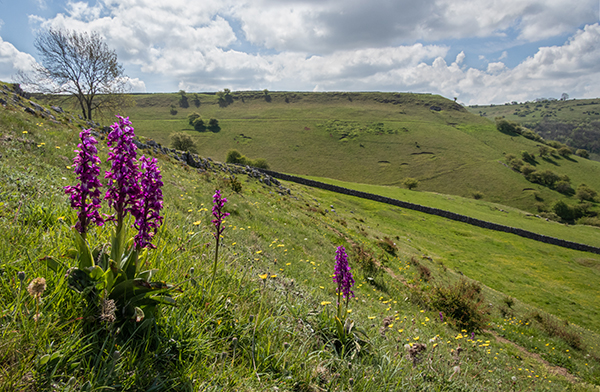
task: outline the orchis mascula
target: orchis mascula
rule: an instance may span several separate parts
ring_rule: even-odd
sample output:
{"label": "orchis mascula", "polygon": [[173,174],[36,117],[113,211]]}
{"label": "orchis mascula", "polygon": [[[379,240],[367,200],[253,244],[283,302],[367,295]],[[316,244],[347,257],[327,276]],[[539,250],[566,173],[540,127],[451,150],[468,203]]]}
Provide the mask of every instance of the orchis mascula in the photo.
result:
{"label": "orchis mascula", "polygon": [[156,158],[147,158],[143,155],[140,159],[141,167],[140,180],[141,196],[138,200],[135,210],[131,212],[135,215],[136,220],[134,225],[138,229],[138,233],[135,237],[135,243],[138,250],[146,247],[155,248],[151,241],[153,237],[162,223],[163,217],[158,214],[163,206],[163,201],[161,187],[163,186],[162,177],[156,164],[157,162]]}
{"label": "orchis mascula", "polygon": [[336,263],[334,269],[334,275],[333,280],[337,283],[337,287],[336,291],[338,296],[338,316],[341,320],[342,315],[341,310],[341,304],[340,295],[346,300],[346,307],[347,307],[351,294],[354,298],[354,294],[352,288],[355,282],[349,266],[345,249],[343,246],[339,246],[336,251]]}
{"label": "orchis mascula", "polygon": [[127,212],[132,212],[132,215],[137,215],[135,209],[138,205],[137,201],[140,196],[141,192],[138,180],[138,165],[136,161],[136,146],[133,142],[134,135],[134,130],[128,118],[117,116],[118,122],[111,126],[112,129],[107,138],[110,149],[108,161],[112,161],[111,170],[106,172],[105,178],[109,179],[108,189],[105,196],[109,206],[115,209],[115,215],[110,218],[117,221],[117,229],[121,229],[124,218]]}
{"label": "orchis mascula", "polygon": [[218,255],[220,239],[221,235],[224,230],[223,221],[224,223],[224,218],[230,215],[229,213],[223,211],[223,207],[227,201],[227,199],[221,196],[220,190],[216,190],[213,196],[213,204],[212,213],[215,218],[212,222],[215,226],[215,231],[213,235],[216,241],[215,256],[213,267],[213,276],[210,288],[210,291],[212,291],[212,286],[214,282],[216,276],[216,272],[218,259]]}
{"label": "orchis mascula", "polygon": [[78,220],[74,228],[85,238],[90,223],[94,223],[101,226],[104,222],[98,211],[100,207],[100,191],[99,189],[102,185],[98,178],[100,171],[99,166],[101,162],[97,155],[96,139],[90,135],[91,130],[84,130],[80,134],[81,142],[78,146],[79,150],[74,150],[77,154],[73,161],[74,163],[74,170],[79,181],[77,185],[64,187],[66,193],[70,195],[71,206],[78,211]]}

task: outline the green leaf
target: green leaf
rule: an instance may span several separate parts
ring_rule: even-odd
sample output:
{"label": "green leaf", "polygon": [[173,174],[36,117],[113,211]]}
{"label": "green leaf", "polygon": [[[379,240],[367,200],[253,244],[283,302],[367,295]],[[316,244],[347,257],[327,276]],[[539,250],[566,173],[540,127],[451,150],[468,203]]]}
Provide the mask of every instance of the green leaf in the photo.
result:
{"label": "green leaf", "polygon": [[109,269],[105,271],[102,277],[102,281],[104,282],[104,287],[102,288],[108,292],[110,292],[111,291],[114,284],[115,279],[114,278],[114,272]]}
{"label": "green leaf", "polygon": [[152,270],[147,270],[139,273],[136,277],[144,280],[149,281],[154,273],[159,271],[157,270],[159,269],[150,269]]}
{"label": "green leaf", "polygon": [[40,364],[41,365],[45,365],[50,359],[50,355],[48,354],[46,354],[41,357],[39,362]]}
{"label": "green leaf", "polygon": [[50,256],[45,256],[44,258],[38,259],[49,268],[55,272],[58,273],[63,271],[67,269],[66,268],[62,263],[58,261],[54,258]]}
{"label": "green leaf", "polygon": [[104,271],[98,266],[93,266],[85,269],[85,270],[90,278],[95,281],[99,281],[103,276],[104,275]]}
{"label": "green leaf", "polygon": [[78,254],[79,263],[78,267],[82,270],[86,268],[91,267],[94,265],[92,254],[87,244],[81,235],[77,230],[73,229],[74,234],[75,238],[75,244],[77,248]]}
{"label": "green leaf", "polygon": [[124,245],[124,235],[125,229],[121,226],[115,229],[111,236],[111,259],[117,262],[122,269],[123,269],[121,264],[123,255]]}
{"label": "green leaf", "polygon": [[149,297],[149,298],[159,303],[168,305],[172,306],[176,306],[176,301],[172,297],[164,295],[153,295]]}

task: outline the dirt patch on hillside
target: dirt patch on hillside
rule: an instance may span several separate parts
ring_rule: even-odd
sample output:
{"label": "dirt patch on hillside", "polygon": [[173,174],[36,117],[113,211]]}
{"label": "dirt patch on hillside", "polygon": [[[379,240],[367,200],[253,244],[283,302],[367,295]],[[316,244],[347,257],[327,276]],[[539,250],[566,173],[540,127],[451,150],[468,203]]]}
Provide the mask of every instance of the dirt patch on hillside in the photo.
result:
{"label": "dirt patch on hillside", "polygon": [[562,367],[553,365],[548,362],[542,358],[539,354],[530,352],[524,348],[509,340],[499,335],[493,331],[486,330],[485,332],[487,332],[493,335],[497,341],[505,344],[509,344],[518,350],[525,357],[531,358],[539,362],[544,365],[548,372],[553,374],[562,376],[572,383],[577,383],[576,377],[571,374],[567,369]]}

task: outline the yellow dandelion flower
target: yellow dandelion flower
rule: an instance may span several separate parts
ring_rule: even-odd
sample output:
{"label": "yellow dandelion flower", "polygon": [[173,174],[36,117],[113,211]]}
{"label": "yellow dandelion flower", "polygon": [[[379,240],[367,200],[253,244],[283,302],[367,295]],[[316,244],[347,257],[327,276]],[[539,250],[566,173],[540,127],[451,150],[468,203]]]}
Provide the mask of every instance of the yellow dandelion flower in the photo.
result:
{"label": "yellow dandelion flower", "polygon": [[327,305],[332,303],[329,301],[322,301],[321,304],[322,306],[326,306]]}
{"label": "yellow dandelion flower", "polygon": [[266,274],[260,274],[259,277],[263,280],[267,279],[268,275],[269,274],[264,273]]}
{"label": "yellow dandelion flower", "polygon": [[375,319],[377,317],[373,316],[368,316],[368,319],[371,320]]}

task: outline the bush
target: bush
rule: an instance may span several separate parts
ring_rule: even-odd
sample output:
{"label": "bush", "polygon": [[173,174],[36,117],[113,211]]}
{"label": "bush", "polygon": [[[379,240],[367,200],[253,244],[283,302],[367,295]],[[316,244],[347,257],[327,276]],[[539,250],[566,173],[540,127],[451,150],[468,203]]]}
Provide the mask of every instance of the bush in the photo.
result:
{"label": "bush", "polygon": [[575,193],[569,182],[565,181],[558,181],[555,186],[555,190],[563,194],[567,195],[571,195]]}
{"label": "bush", "polygon": [[212,132],[215,133],[220,131],[221,129],[220,127],[217,119],[211,118],[209,121],[208,125],[208,129]]}
{"label": "bush", "polygon": [[171,105],[170,110],[170,114],[172,115],[176,115],[178,112],[173,105]]}
{"label": "bush", "polygon": [[193,124],[194,129],[199,132],[204,132],[206,129],[206,127],[203,120],[199,117],[194,120],[192,126]]}
{"label": "bush", "polygon": [[197,154],[197,149],[195,144],[189,135],[182,133],[175,133],[171,135],[171,144],[172,148],[182,151],[186,151]]}
{"label": "bush", "polygon": [[419,183],[419,182],[417,179],[413,178],[405,178],[403,181],[403,185],[410,190],[411,190],[417,187]]}
{"label": "bush", "polygon": [[535,167],[529,164],[524,164],[521,168],[521,173],[523,173],[526,177],[530,175],[532,173],[536,171]]}
{"label": "bush", "polygon": [[575,154],[583,158],[588,159],[589,159],[589,152],[587,150],[583,149],[577,149]]}
{"label": "bush", "polygon": [[443,313],[450,323],[460,330],[466,330],[472,332],[483,329],[486,325],[487,321],[487,312],[483,309],[484,305],[484,297],[482,293],[482,288],[479,283],[462,279],[454,285],[443,287],[434,287],[429,299],[430,305],[435,309]]}
{"label": "bush", "polygon": [[510,167],[514,170],[520,172],[522,167],[524,164],[524,163],[521,159],[515,158],[516,159],[512,159],[509,163]]}
{"label": "bush", "polygon": [[249,159],[234,149],[228,151],[226,158],[226,163],[229,163],[242,165],[246,165],[262,169],[269,169],[269,166],[265,158],[259,158],[255,160]]}
{"label": "bush", "polygon": [[484,197],[484,193],[480,191],[475,191],[473,192],[472,193],[472,197],[477,200],[479,200],[483,198]]}
{"label": "bush", "polygon": [[269,169],[269,166],[266,159],[264,158],[259,158],[255,160],[248,160],[248,165],[250,165],[250,166],[262,169]]}
{"label": "bush", "polygon": [[580,184],[577,189],[576,194],[576,196],[581,202],[586,201],[594,202],[597,195],[597,192],[585,184]]}
{"label": "bush", "polygon": [[538,148],[540,157],[544,157],[550,154],[551,152],[551,148],[545,145],[539,145]]}
{"label": "bush", "polygon": [[534,156],[527,151],[522,151],[521,154],[523,161],[530,162],[534,161],[535,160]]}
{"label": "bush", "polygon": [[193,96],[192,102],[197,109],[199,107],[201,103],[199,97],[197,93],[196,92]]}
{"label": "bush", "polygon": [[200,113],[194,112],[188,115],[188,123],[193,126],[194,122],[196,119],[201,117]]}
{"label": "bush", "polygon": [[508,134],[520,134],[521,132],[521,127],[519,124],[503,119],[497,118],[496,120],[496,124],[497,130],[503,133]]}
{"label": "bush", "polygon": [[179,106],[182,108],[188,108],[189,106],[188,98],[186,97],[184,89],[179,91],[180,96],[179,101]]}
{"label": "bush", "polygon": [[540,184],[545,186],[552,187],[557,183],[560,179],[559,175],[555,173],[550,170],[545,170],[543,171],[535,171],[526,176],[527,180],[531,182]]}
{"label": "bush", "polygon": [[566,146],[563,146],[558,149],[558,154],[564,157],[569,157],[571,154],[572,156],[572,149]]}
{"label": "bush", "polygon": [[553,212],[564,221],[568,222],[572,222],[587,215],[590,206],[586,204],[581,204],[577,206],[571,206],[561,200],[559,200],[554,204],[553,208]]}
{"label": "bush", "polygon": [[244,156],[238,151],[234,149],[230,150],[229,150],[226,156],[226,163],[228,163],[246,165],[247,160],[245,156]]}

